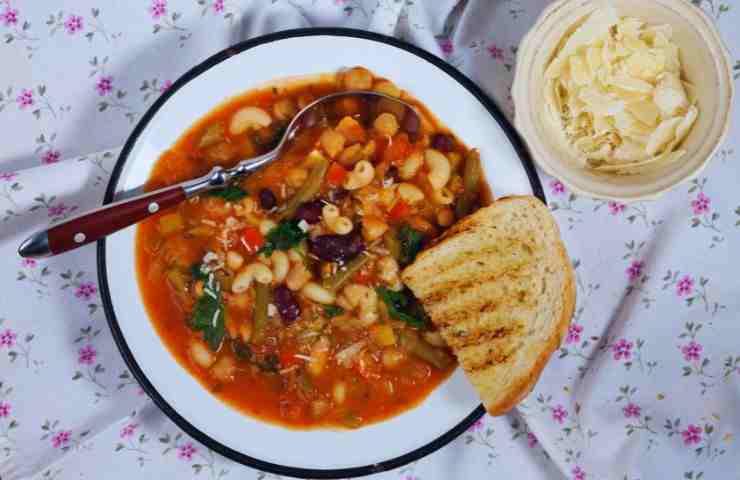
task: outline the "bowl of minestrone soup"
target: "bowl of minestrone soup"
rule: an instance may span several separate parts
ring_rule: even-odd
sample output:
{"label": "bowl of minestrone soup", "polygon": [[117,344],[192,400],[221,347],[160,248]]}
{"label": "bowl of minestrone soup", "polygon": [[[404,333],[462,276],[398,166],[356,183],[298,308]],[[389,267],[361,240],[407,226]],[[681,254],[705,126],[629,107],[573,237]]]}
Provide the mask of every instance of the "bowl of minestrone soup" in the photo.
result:
{"label": "bowl of minestrone soup", "polygon": [[483,414],[480,401],[419,304],[400,279],[399,272],[456,221],[499,195],[543,193],[528,157],[500,112],[471,81],[432,55],[392,39],[350,30],[287,31],[235,45],[188,72],[148,111],[125,146],[109,185],[106,200],[141,185],[152,190],[202,175],[215,166],[229,166],[275,147],[287,124],[302,107],[329,93],[369,89],[407,102],[419,115],[409,115],[408,107],[382,99],[370,102],[347,96],[325,107],[310,127],[302,129],[272,165],[221,190],[193,198],[99,244],[100,280],[109,322],[122,354],[146,392],[190,436],[232,459],[273,473],[316,478],[335,478],[361,475],[391,469],[430,453],[455,438]]}

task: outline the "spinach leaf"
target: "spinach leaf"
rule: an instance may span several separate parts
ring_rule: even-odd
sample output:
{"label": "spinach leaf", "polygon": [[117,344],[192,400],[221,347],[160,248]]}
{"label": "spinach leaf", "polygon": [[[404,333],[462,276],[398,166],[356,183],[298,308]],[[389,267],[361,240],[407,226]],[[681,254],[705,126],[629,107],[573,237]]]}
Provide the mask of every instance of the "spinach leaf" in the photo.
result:
{"label": "spinach leaf", "polygon": [[218,197],[223,199],[228,202],[236,202],[241,200],[247,196],[248,192],[244,190],[240,187],[234,184],[230,184],[224,188],[213,190],[207,193],[209,196]]}
{"label": "spinach leaf", "polygon": [[299,220],[294,219],[292,220],[284,220],[279,223],[278,226],[270,230],[266,236],[266,244],[257,252],[270,256],[274,250],[287,250],[299,244],[304,239],[308,237],[307,231],[306,233],[298,226]]}
{"label": "spinach leaf", "polygon": [[325,305],[324,308],[324,312],[327,318],[332,318],[341,315],[345,312],[344,309],[338,306],[332,305]]}
{"label": "spinach leaf", "polygon": [[192,264],[190,271],[193,278],[195,281],[201,280],[205,282],[207,281],[209,276],[207,272],[203,270],[203,263],[198,263],[193,265]]}
{"label": "spinach leaf", "polygon": [[196,302],[190,321],[190,325],[193,330],[202,332],[204,340],[212,351],[217,351],[220,347],[225,335],[225,311],[222,299],[220,286],[213,276],[209,276],[209,280],[204,287],[204,293]]}
{"label": "spinach leaf", "polygon": [[429,320],[427,315],[422,306],[409,290],[405,289],[400,292],[396,292],[383,287],[379,287],[375,290],[386,305],[389,313],[392,318],[403,321],[412,326],[421,328],[426,326]]}
{"label": "spinach leaf", "polygon": [[405,225],[398,231],[397,238],[400,244],[400,254],[399,263],[404,266],[412,263],[417,255],[422,250],[424,239],[424,235],[420,232],[407,225]]}

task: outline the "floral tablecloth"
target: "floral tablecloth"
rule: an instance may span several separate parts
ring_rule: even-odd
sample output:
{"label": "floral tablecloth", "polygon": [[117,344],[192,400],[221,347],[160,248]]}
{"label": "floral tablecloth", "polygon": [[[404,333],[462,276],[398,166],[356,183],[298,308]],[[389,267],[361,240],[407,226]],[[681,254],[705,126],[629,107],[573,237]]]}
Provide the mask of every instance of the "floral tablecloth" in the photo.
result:
{"label": "floral tablecloth", "polygon": [[[100,307],[93,246],[45,261],[23,261],[14,253],[20,240],[31,232],[98,204],[120,146],[144,111],[184,70],[231,43],[270,31],[305,26],[350,26],[398,36],[440,55],[479,83],[509,115],[513,114],[509,92],[518,41],[544,7],[545,0],[135,0],[125,1],[59,0],[52,2],[1,0],[0,5],[0,367],[0,475],[1,479],[166,478],[276,478],[229,461],[187,437],[149,402],[127,370],[114,345]],[[655,202],[626,205],[577,197],[552,178],[542,176],[550,205],[559,222],[578,276],[578,307],[570,332],[531,395],[512,414],[497,419],[486,417],[450,445],[424,459],[377,478],[409,480],[499,478],[568,479],[732,479],[740,474],[740,449],[734,435],[740,432],[740,253],[740,172],[734,139],[740,131],[737,115],[729,139],[702,175]],[[738,58],[740,7],[727,0],[693,0],[717,22],[734,57]]]}

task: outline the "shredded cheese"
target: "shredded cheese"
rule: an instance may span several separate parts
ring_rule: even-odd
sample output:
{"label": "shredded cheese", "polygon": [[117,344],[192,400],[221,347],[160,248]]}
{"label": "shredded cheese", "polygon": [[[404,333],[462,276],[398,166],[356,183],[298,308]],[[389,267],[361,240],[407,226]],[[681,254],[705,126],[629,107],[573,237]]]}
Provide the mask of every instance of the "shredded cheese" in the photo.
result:
{"label": "shredded cheese", "polygon": [[688,135],[699,114],[692,85],[682,79],[679,49],[671,40],[673,31],[669,25],[651,26],[635,18],[619,17],[612,6],[594,11],[565,41],[545,72],[546,117],[560,131],[583,165],[598,171],[616,174],[635,174],[679,160],[686,153],[678,147]]}

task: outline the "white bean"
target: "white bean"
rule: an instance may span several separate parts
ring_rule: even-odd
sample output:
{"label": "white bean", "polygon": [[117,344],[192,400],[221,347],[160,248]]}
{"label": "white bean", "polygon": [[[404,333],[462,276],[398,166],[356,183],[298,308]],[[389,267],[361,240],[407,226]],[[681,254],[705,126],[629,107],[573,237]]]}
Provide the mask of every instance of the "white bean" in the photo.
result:
{"label": "white bean", "polygon": [[388,256],[380,259],[377,263],[378,277],[385,283],[390,286],[392,290],[401,290],[402,286],[399,275],[400,269],[398,263],[393,257]]}
{"label": "white bean", "polygon": [[286,277],[286,286],[293,291],[299,291],[308,283],[312,276],[311,272],[306,267],[301,259],[293,264]]}
{"label": "white bean", "polygon": [[234,360],[230,357],[224,356],[223,355],[213,367],[212,372],[215,378],[221,381],[229,381],[233,380],[236,367]]}
{"label": "white bean", "polygon": [[255,280],[260,283],[267,284],[271,283],[273,279],[273,273],[267,266],[259,262],[253,262],[245,267],[236,275],[232,284],[232,293],[241,293],[245,291],[250,287],[251,283]]}
{"label": "white bean", "polygon": [[215,361],[215,357],[204,343],[198,340],[193,340],[189,348],[189,352],[191,357],[195,363],[202,367],[207,368]]}
{"label": "white bean", "polygon": [[336,300],[336,295],[332,291],[327,289],[315,282],[307,282],[301,290],[302,295],[315,302],[322,304],[333,304]]}
{"label": "white bean", "polygon": [[338,404],[343,404],[346,398],[346,393],[347,391],[346,384],[340,381],[335,383],[333,387],[332,394],[334,401]]}
{"label": "white bean", "polygon": [[375,169],[369,161],[363,160],[355,164],[355,165],[353,170],[348,174],[344,182],[344,188],[348,190],[355,190],[368,185],[372,182],[375,174]]}
{"label": "white bean", "polygon": [[428,179],[434,190],[439,190],[443,188],[450,179],[451,169],[449,161],[445,155],[434,149],[425,149],[425,161],[429,170]]}
{"label": "white bean", "polygon": [[290,263],[287,255],[284,251],[277,250],[272,253],[270,258],[272,262],[272,267],[273,279],[276,284],[278,284],[284,281],[290,269]]}

